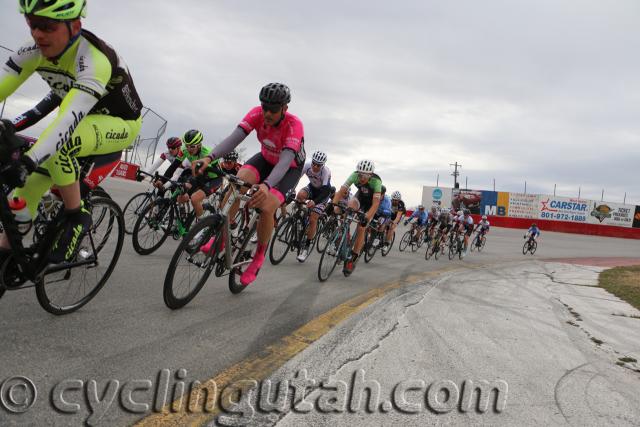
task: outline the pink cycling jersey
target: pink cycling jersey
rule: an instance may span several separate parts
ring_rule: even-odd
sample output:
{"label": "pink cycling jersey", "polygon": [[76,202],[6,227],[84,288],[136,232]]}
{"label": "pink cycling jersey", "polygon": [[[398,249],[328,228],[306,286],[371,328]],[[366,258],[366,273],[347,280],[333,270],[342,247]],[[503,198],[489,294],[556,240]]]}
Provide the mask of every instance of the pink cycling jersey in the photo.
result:
{"label": "pink cycling jersey", "polygon": [[[287,112],[282,120],[277,127],[275,127],[265,124],[261,106],[257,106],[250,110],[240,123],[239,126],[248,133],[255,129],[257,134],[257,138],[261,145],[261,154],[267,162],[273,165],[277,164],[282,150],[286,148],[290,149],[297,153],[301,151],[304,134],[303,124],[300,119],[296,116]],[[298,167],[295,160],[291,162],[291,167]]]}

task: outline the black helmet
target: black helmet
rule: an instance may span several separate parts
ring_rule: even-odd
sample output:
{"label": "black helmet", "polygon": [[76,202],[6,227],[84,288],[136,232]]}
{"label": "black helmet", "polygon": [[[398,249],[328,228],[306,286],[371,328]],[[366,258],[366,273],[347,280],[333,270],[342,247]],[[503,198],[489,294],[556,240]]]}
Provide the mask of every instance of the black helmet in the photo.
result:
{"label": "black helmet", "polygon": [[195,129],[192,129],[185,133],[183,140],[186,146],[191,146],[201,144],[203,140],[203,136],[201,132]]}
{"label": "black helmet", "polygon": [[285,85],[281,83],[269,83],[260,90],[259,98],[261,103],[270,104],[285,105],[289,103],[291,99],[290,89]]}
{"label": "black helmet", "polygon": [[237,161],[239,157],[238,153],[234,150],[230,152],[223,156],[223,160],[226,161]]}

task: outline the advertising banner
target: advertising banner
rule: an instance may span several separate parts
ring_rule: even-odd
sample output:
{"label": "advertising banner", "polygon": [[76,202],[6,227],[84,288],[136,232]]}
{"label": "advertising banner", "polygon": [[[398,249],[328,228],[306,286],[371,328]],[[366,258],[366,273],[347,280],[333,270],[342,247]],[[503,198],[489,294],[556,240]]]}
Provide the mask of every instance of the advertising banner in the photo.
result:
{"label": "advertising banner", "polygon": [[428,208],[434,205],[442,207],[451,207],[451,188],[423,186],[422,204]]}
{"label": "advertising banner", "polygon": [[460,209],[465,208],[469,209],[472,214],[480,214],[480,210],[482,198],[483,191],[479,190],[470,190],[452,189],[452,195],[451,206],[456,210]]}
{"label": "advertising banner", "polygon": [[112,172],[112,176],[126,179],[131,180],[136,180],[136,174],[139,168],[139,166],[135,164],[131,163],[124,162],[120,162],[117,168]]}
{"label": "advertising banner", "polygon": [[[507,216],[508,206],[508,193],[502,193],[491,191],[482,191],[482,195],[481,204],[480,214],[492,216]],[[506,194],[507,195],[506,199],[504,196],[500,197],[501,193],[502,195]]]}
{"label": "advertising banner", "polygon": [[538,198],[539,196],[534,194],[518,193],[508,193],[509,195],[508,213],[509,217],[518,218],[529,218],[533,219],[539,217]]}
{"label": "advertising banner", "polygon": [[538,218],[542,219],[558,221],[568,221],[573,222],[586,223],[589,215],[593,206],[593,201],[583,199],[548,196],[539,196],[538,210],[539,214]]}
{"label": "advertising banner", "polygon": [[627,227],[632,227],[636,207],[633,205],[629,205],[601,202],[594,202],[589,209],[589,215],[587,219],[587,223]]}

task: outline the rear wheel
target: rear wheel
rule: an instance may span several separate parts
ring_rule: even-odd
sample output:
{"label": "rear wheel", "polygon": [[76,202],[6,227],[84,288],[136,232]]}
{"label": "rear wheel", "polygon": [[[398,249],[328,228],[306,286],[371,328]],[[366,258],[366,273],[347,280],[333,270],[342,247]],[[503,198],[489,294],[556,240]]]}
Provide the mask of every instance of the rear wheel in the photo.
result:
{"label": "rear wheel", "polygon": [[290,243],[293,237],[293,233],[294,229],[293,224],[295,221],[295,217],[289,216],[280,222],[271,241],[269,252],[269,258],[272,265],[277,265],[285,258],[290,249]]}
{"label": "rear wheel", "polygon": [[[196,224],[191,229],[184,237],[174,253],[167,270],[164,283],[163,293],[164,301],[167,307],[173,309],[181,308],[192,300],[203,287],[215,265],[215,260],[220,249],[222,232],[221,219],[219,215],[212,215],[203,218]],[[200,248],[211,240],[215,238],[214,242],[208,252],[202,252]]]}
{"label": "rear wheel", "polygon": [[49,266],[45,271],[41,279],[37,281],[35,288],[38,301],[45,310],[53,314],[59,315],[71,313],[89,302],[101,289],[106,283],[113,271],[121,253],[124,239],[124,220],[122,212],[116,202],[110,199],[97,197],[93,198],[88,202],[84,201],[91,212],[93,224],[78,246],[77,253],[73,262]]}
{"label": "rear wheel", "polygon": [[134,250],[141,255],[148,255],[160,248],[169,235],[174,221],[174,210],[170,204],[159,205],[150,202],[138,217],[134,226],[132,234],[132,242]]}
{"label": "rear wheel", "polygon": [[324,224],[318,228],[317,235],[317,239],[316,248],[318,253],[322,253],[325,249],[329,240],[335,231],[337,224],[337,220],[335,216],[331,216],[331,217],[324,221]]}
{"label": "rear wheel", "polygon": [[[393,246],[395,239],[395,230],[392,234],[391,240],[387,243],[390,243],[387,245],[383,245],[382,249],[381,250],[381,254],[383,257],[387,256]],[[386,234],[385,237],[386,239]]]}
{"label": "rear wheel", "polygon": [[[256,231],[257,225],[257,221],[255,221],[251,229],[247,229],[239,235],[238,243],[233,250],[236,255],[233,260],[233,264],[249,261],[253,258],[251,249],[248,246],[251,238]],[[243,291],[246,287],[239,281],[243,271],[242,267],[248,265],[243,263],[243,266],[233,267],[229,275],[228,286],[231,293],[237,294]]]}
{"label": "rear wheel", "polygon": [[533,241],[529,250],[532,256],[536,251],[537,249],[537,242],[535,241]]}
{"label": "rear wheel", "polygon": [[[379,232],[375,232],[369,232],[366,241],[365,240],[364,255],[365,263],[369,263],[373,258],[381,243]],[[378,242],[375,241],[377,238]]]}
{"label": "rear wheel", "polygon": [[341,228],[337,228],[329,238],[321,257],[318,268],[318,277],[321,282],[325,281],[330,277],[339,261],[340,261],[340,254],[342,250],[344,235]]}
{"label": "rear wheel", "polygon": [[123,213],[125,222],[125,234],[132,234],[134,226],[138,217],[146,207],[151,200],[151,193],[139,193],[133,196],[125,205],[123,209]]}

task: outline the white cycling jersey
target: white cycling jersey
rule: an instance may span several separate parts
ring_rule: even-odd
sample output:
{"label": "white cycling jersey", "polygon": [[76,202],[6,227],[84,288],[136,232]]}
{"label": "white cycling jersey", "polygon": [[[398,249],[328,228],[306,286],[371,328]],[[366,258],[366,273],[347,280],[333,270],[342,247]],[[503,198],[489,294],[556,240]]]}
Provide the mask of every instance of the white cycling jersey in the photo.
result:
{"label": "white cycling jersey", "polygon": [[331,175],[331,171],[327,166],[323,166],[317,174],[313,170],[311,162],[307,162],[303,169],[302,174],[305,175],[309,178],[310,184],[313,188],[318,189],[323,186],[327,186],[330,185]]}

